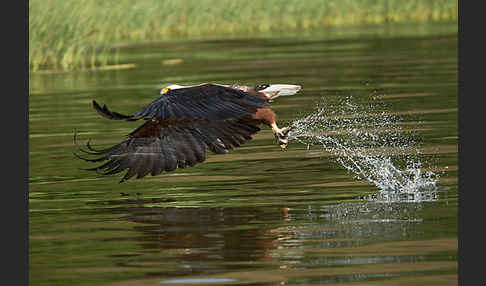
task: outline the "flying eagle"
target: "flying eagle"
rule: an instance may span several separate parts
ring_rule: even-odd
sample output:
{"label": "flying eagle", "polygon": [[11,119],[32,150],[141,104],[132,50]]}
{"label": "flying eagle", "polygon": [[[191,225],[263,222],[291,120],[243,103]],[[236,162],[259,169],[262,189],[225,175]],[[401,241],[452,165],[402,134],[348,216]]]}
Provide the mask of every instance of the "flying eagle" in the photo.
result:
{"label": "flying eagle", "polygon": [[207,149],[217,154],[223,154],[251,139],[253,135],[261,130],[259,126],[263,124],[270,126],[276,139],[282,150],[286,148],[288,143],[287,135],[292,126],[280,129],[276,123],[276,115],[271,109],[269,103],[279,96],[293,95],[300,90],[302,86],[285,84],[248,86],[235,85],[231,86],[207,83],[193,86],[170,85],[162,89],[157,98],[139,111],[131,115],[125,115],[109,110],[106,105],[101,106],[93,99],[93,107],[102,116],[109,119],[132,121],[143,119],[144,123],[129,134],[127,139],[111,147],[104,149],[95,149],[87,142],[86,149],[79,148],[74,134],[74,144],[80,152],[95,156],[94,158],[85,158],[73,151],[74,155],[83,160],[91,162],[108,161],[101,165],[86,170],[94,170],[106,175],[118,173],[129,169],[119,182],[123,182],[136,175],[138,180],[150,173],[153,177],[163,172],[194,165],[205,161]]}

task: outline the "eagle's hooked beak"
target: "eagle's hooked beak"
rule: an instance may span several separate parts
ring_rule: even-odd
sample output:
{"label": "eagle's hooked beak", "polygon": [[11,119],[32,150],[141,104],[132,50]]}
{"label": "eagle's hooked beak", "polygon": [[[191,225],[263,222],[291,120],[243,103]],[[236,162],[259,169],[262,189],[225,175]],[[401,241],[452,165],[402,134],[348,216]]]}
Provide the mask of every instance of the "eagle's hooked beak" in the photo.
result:
{"label": "eagle's hooked beak", "polygon": [[161,90],[159,94],[160,95],[162,95],[166,93],[172,89],[169,88],[165,88]]}

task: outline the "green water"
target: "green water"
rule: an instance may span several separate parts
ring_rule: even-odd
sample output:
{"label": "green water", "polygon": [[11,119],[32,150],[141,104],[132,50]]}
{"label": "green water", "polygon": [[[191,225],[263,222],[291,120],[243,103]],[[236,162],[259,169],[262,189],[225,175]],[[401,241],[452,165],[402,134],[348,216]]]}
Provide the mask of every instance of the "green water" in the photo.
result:
{"label": "green water", "polygon": [[[297,285],[457,285],[458,126],[457,121],[457,33],[452,25],[423,33],[400,33],[401,27],[388,26],[386,34],[343,30],[334,34],[316,31],[302,35],[222,40],[199,40],[126,46],[119,54],[124,63],[136,64],[132,69],[30,75],[29,116],[29,243],[29,273],[31,285]],[[325,150],[291,142],[287,151],[281,153],[269,128],[265,128],[248,143],[226,155],[209,155],[206,163],[167,174],[118,184],[121,175],[103,176],[80,169],[93,166],[71,155],[73,134],[75,128],[82,143],[91,138],[95,147],[109,146],[120,141],[140,123],[111,121],[100,117],[91,107],[92,98],[114,110],[129,115],[153,100],[162,86],[175,83],[185,85],[204,82],[251,84],[270,83],[300,84],[304,87],[298,96],[278,98],[272,105],[281,127],[313,111],[322,97],[329,99],[352,95],[358,96],[379,95],[389,111],[403,117],[403,126],[417,131],[424,163],[442,176],[437,184],[441,187],[433,201],[418,203],[379,203],[361,199],[378,191],[377,187],[359,180],[339,166]]]}

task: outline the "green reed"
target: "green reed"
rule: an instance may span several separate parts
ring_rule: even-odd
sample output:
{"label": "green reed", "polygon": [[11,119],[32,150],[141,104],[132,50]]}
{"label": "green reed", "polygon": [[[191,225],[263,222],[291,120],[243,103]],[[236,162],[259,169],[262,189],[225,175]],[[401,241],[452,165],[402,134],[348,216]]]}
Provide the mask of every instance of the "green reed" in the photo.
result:
{"label": "green reed", "polygon": [[99,66],[117,62],[117,54],[113,48],[116,43],[140,41],[163,41],[174,38],[237,35],[256,35],[260,33],[306,30],[329,26],[347,26],[376,23],[399,22],[415,22],[457,20],[458,5],[456,0],[285,0],[144,0],[137,1],[125,0],[29,0],[29,68],[34,72],[42,69],[69,70]]}

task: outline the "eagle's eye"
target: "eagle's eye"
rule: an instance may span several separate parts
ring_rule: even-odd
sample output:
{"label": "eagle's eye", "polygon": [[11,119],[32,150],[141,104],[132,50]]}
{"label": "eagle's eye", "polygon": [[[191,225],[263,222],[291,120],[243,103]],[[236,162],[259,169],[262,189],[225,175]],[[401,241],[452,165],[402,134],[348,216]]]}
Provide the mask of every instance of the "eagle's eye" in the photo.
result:
{"label": "eagle's eye", "polygon": [[267,84],[264,84],[256,86],[256,91],[264,90],[265,89],[269,87],[271,85]]}
{"label": "eagle's eye", "polygon": [[170,88],[165,88],[161,90],[160,94],[164,94],[171,90]]}

